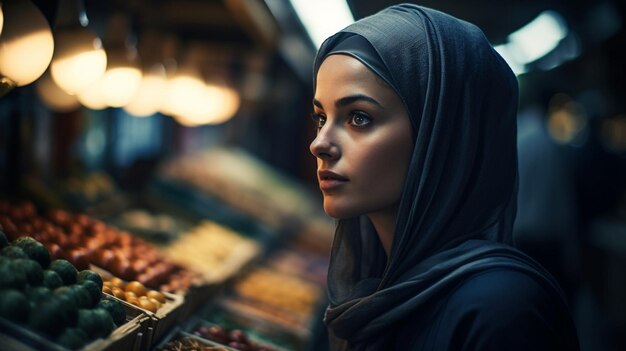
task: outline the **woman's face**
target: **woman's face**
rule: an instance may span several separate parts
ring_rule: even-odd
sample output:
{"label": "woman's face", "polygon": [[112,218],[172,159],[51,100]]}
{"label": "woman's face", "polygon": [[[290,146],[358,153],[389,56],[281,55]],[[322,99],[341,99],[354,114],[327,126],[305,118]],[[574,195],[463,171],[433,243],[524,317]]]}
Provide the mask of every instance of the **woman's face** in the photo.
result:
{"label": "woman's face", "polygon": [[313,117],[317,124],[318,134],[310,146],[310,151],[317,158],[318,182],[323,195],[325,212],[332,217],[340,219],[382,213],[396,214],[413,148],[412,130],[409,118],[401,99],[385,82],[358,60],[348,55],[332,54],[323,61],[317,75]]}

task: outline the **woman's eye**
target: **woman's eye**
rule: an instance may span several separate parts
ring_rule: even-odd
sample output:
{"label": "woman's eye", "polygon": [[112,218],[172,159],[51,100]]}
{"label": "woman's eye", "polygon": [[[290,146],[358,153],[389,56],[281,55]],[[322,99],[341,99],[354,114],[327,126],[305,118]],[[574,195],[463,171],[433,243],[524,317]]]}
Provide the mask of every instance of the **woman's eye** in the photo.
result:
{"label": "woman's eye", "polygon": [[325,123],[326,121],[326,117],[321,114],[317,113],[313,113],[312,112],[311,117],[315,124],[318,129],[322,127]]}
{"label": "woman's eye", "polygon": [[364,127],[368,125],[372,122],[371,118],[366,114],[362,112],[353,112],[350,117],[350,119],[349,123],[354,126],[359,127]]}

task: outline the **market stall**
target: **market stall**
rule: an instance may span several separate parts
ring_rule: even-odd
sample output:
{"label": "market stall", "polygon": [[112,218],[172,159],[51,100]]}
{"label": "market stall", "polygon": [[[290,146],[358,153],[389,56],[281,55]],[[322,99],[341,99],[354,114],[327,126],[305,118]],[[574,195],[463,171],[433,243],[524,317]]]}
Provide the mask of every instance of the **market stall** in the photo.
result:
{"label": "market stall", "polygon": [[[305,161],[307,133],[300,116],[306,116],[308,60],[312,59],[314,48],[292,13],[280,18],[263,2],[237,1],[20,1],[0,2],[0,69],[1,81],[0,125],[0,350],[109,350],[121,351],[178,350],[195,348],[233,350],[307,350],[324,303],[325,276],[333,224],[323,213],[312,186],[299,179]],[[263,139],[263,124],[283,129],[282,137]],[[296,61],[280,30],[290,32],[292,45],[300,42]]]}

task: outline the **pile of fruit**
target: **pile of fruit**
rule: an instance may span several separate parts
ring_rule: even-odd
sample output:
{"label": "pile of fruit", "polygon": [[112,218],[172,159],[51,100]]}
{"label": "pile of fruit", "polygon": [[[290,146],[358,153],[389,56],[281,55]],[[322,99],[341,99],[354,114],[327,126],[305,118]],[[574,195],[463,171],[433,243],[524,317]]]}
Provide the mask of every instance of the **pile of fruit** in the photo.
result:
{"label": "pile of fruit", "polygon": [[20,236],[31,236],[46,246],[53,258],[61,258],[69,261],[80,270],[88,269],[90,264],[106,269],[115,275],[129,281],[136,280],[151,288],[169,292],[187,290],[198,275],[163,256],[155,246],[129,233],[108,225],[92,217],[82,214],[75,214],[62,210],[51,210],[44,216],[38,215],[35,206],[29,202],[11,203],[0,200],[0,223],[9,239],[14,239]]}
{"label": "pile of fruit", "polygon": [[266,345],[262,345],[251,340],[246,334],[246,333],[239,329],[233,329],[229,330],[217,325],[205,325],[207,324],[197,327],[193,333],[201,337],[215,342],[221,344],[226,345],[237,350],[244,351],[274,351],[275,349]]}
{"label": "pile of fruit", "polygon": [[164,294],[158,291],[146,288],[141,282],[133,281],[127,283],[119,278],[113,276],[113,278],[105,280],[103,284],[103,292],[125,301],[148,311],[155,313],[161,306],[167,302]]}
{"label": "pile of fruit", "polygon": [[70,349],[77,349],[98,338],[105,338],[115,329],[126,322],[126,314],[122,305],[117,301],[102,298],[101,290],[103,283],[101,277],[93,271],[85,270],[78,272],[75,266],[63,259],[52,259],[47,249],[39,242],[31,237],[20,237],[10,242],[4,232],[0,229],[0,317],[18,324]]}

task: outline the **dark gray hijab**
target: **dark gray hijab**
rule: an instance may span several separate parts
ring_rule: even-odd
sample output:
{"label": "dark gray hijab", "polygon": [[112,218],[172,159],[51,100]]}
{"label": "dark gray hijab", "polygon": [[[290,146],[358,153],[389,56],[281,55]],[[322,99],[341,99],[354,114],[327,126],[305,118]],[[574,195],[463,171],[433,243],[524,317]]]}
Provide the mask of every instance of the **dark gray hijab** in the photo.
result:
{"label": "dark gray hijab", "polygon": [[325,319],[332,336],[331,349],[382,350],[395,324],[407,315],[418,316],[421,308],[444,296],[446,290],[471,275],[492,268],[505,267],[526,272],[536,277],[558,296],[560,290],[549,275],[525,255],[509,246],[515,212],[517,180],[516,121],[518,91],[516,77],[476,26],[434,10],[410,4],[393,6],[353,24],[328,39],[322,44],[315,61],[314,74],[328,55],[342,53],[354,56],[380,76],[398,93],[408,110],[413,129],[414,149],[401,200],[391,252],[387,258],[368,217],[339,220],[332,249],[328,280],[329,305]]}

